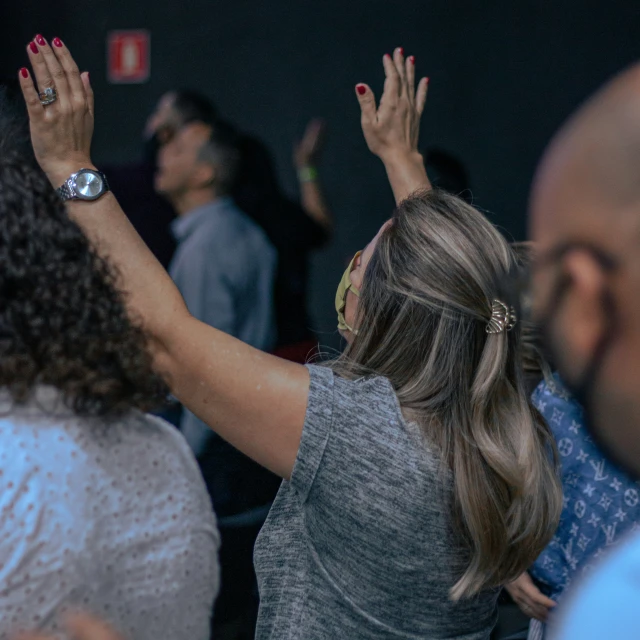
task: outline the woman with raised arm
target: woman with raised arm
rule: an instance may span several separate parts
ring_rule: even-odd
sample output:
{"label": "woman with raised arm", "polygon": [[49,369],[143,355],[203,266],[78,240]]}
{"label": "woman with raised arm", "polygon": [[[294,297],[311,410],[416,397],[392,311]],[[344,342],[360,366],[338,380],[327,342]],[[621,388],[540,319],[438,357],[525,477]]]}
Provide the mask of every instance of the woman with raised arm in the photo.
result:
{"label": "woman with raised arm", "polygon": [[151,338],[155,365],[184,404],[232,444],[285,479],[257,545],[254,559],[262,598],[257,638],[488,638],[495,619],[498,587],[522,573],[549,540],[556,526],[561,500],[546,428],[529,406],[519,367],[519,330],[508,300],[499,300],[497,283],[509,272],[515,258],[505,240],[482,215],[456,197],[428,191],[402,199],[428,183],[417,148],[418,126],[427,93],[425,80],[414,91],[414,61],[399,50],[384,58],[385,88],[378,110],[369,87],[357,85],[364,133],[371,150],[384,161],[399,207],[346,272],[335,299],[340,326],[349,344],[343,356],[325,366],[301,366],[264,354],[192,318],[168,276],[139,239],[89,159],[94,103],[88,75],[81,75],[67,48],[56,38],[53,46],[37,44],[27,49],[38,89],[26,68],[19,73],[29,112],[34,150],[42,168],[57,189],[83,168],[81,185],[94,184],[90,201],[81,193],[69,200],[69,213],[119,270],[131,313],[140,318]]}

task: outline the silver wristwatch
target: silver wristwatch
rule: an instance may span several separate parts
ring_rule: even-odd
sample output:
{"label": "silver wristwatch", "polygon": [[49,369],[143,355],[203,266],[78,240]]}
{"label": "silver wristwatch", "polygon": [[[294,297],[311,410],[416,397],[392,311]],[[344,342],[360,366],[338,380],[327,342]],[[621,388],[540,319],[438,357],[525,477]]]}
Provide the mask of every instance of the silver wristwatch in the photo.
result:
{"label": "silver wristwatch", "polygon": [[63,201],[76,200],[92,201],[97,199],[110,190],[106,177],[102,172],[84,168],[73,174],[56,190],[59,196]]}

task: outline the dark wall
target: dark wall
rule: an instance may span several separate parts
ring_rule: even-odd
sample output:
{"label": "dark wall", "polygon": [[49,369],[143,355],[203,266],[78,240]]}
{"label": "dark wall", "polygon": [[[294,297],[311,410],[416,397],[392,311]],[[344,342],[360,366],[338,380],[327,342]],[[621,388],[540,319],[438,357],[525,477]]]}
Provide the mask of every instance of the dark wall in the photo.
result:
{"label": "dark wall", "polygon": [[[17,20],[0,20],[0,34],[6,50],[0,61],[2,76],[22,66],[25,41],[39,31],[50,38],[58,34],[71,47],[80,65],[91,72],[97,100],[97,124],[94,149],[95,161],[125,161],[138,155],[143,122],[156,97],[170,87],[195,87],[208,93],[226,114],[244,128],[263,137],[272,148],[285,186],[294,194],[295,177],[290,160],[292,141],[301,134],[308,117],[325,116],[331,129],[321,174],[337,221],[337,236],[333,246],[313,258],[312,309],[316,324],[330,343],[334,328],[333,296],[346,256],[366,243],[390,212],[393,204],[381,164],[369,155],[359,130],[359,113],[353,86],[363,80],[379,91],[382,85],[381,56],[400,44],[417,57],[418,72],[432,78],[422,134],[423,143],[447,148],[462,157],[469,168],[476,205],[490,212],[491,218],[515,238],[523,238],[528,190],[537,159],[555,129],[570,112],[605,79],[637,57],[640,34],[640,4],[627,0],[524,1],[390,0],[305,0],[152,2],[148,0],[89,0],[84,3],[54,0],[48,3],[25,2],[15,8]],[[122,28],[148,28],[152,37],[151,82],[137,86],[111,86],[106,83],[105,32]]]}

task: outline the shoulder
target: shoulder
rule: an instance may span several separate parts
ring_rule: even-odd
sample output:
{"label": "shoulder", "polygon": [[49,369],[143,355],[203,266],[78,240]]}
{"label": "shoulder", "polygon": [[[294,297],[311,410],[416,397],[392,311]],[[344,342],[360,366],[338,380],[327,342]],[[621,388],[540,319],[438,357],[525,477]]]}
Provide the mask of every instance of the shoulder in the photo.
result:
{"label": "shoulder", "polygon": [[194,238],[193,243],[216,247],[227,253],[231,247],[234,256],[244,251],[255,255],[256,250],[262,253],[271,254],[274,250],[272,245],[263,229],[243,211],[236,204],[233,200],[229,199],[224,205],[220,215],[207,221],[199,238]]}
{"label": "shoulder", "polygon": [[[30,473],[34,485],[42,482],[50,486],[79,487],[83,478],[111,477],[121,469],[131,470],[132,475],[156,478],[159,486],[172,474],[183,474],[191,483],[200,484],[199,472],[195,459],[182,435],[176,428],[159,418],[135,410],[113,419],[81,418],[70,413],[60,417],[50,417],[44,414],[32,416],[27,414],[8,415],[0,419],[0,466],[7,475],[12,474],[16,477]],[[75,478],[73,483],[66,482],[69,477]]]}
{"label": "shoulder", "polygon": [[[184,527],[203,526],[211,529],[215,522],[211,506],[211,502],[195,457],[182,434],[172,425],[160,418],[134,409],[121,418],[91,432],[92,443],[85,448],[89,456],[90,472],[101,485],[104,494],[121,496],[121,500],[127,500],[129,495],[136,494],[139,514],[145,514],[146,527],[167,530],[175,523],[177,510]],[[169,513],[171,521],[166,526],[162,521],[168,519]]]}
{"label": "shoulder", "polygon": [[342,377],[327,367],[309,366],[310,378],[310,387],[305,428],[311,429],[313,425],[322,424],[335,445],[353,451],[354,455],[360,455],[362,451],[358,443],[366,443],[368,457],[385,456],[389,459],[401,459],[409,466],[422,466],[427,458],[431,458],[430,449],[419,426],[406,421],[402,413],[397,396],[389,380],[383,377],[375,376],[351,380]]}
{"label": "shoulder", "polygon": [[339,410],[343,419],[351,418],[360,420],[364,416],[375,415],[381,420],[402,419],[401,412],[395,392],[390,382],[386,378],[378,376],[349,380],[337,375],[330,367],[307,365],[310,376],[310,398],[327,401],[331,403],[332,408]]}
{"label": "shoulder", "polygon": [[[177,428],[160,417],[138,411],[132,411],[122,420],[122,436],[127,444],[132,448],[132,452],[139,454],[146,450],[144,457],[147,461],[151,459],[149,452],[163,455],[162,466],[171,470],[170,473],[175,473],[179,467],[189,478],[199,478],[200,474],[196,460],[192,451],[181,432]],[[155,462],[151,460],[151,466],[156,467]]]}
{"label": "shoulder", "polygon": [[[163,528],[162,518],[174,505],[180,505],[182,521],[213,530],[214,521],[209,497],[195,459],[182,435],[170,424],[135,410],[115,419],[86,419],[69,414],[60,419],[52,419],[44,415],[0,419],[0,510],[9,503],[15,511],[32,509],[32,515],[46,514],[46,522],[56,522],[61,518],[82,522],[85,533],[91,530],[89,523],[97,521],[96,505],[100,504],[101,513],[121,513],[114,522],[127,522],[134,513],[143,514],[148,527]],[[125,512],[118,505],[130,504],[132,509]]]}
{"label": "shoulder", "polygon": [[[120,446],[112,453],[118,458],[114,463],[121,467],[131,470],[128,477],[153,504],[160,502],[160,510],[172,511],[176,503],[180,505],[183,521],[188,516],[198,522],[213,519],[211,504],[198,464],[192,451],[181,432],[175,427],[161,418],[138,411],[132,411],[122,425]],[[171,504],[166,502],[172,495]]]}
{"label": "shoulder", "polygon": [[[378,506],[386,501],[394,511],[400,505],[415,516],[420,517],[424,497],[447,486],[441,482],[445,477],[438,457],[428,442],[421,428],[403,417],[397,397],[389,380],[383,377],[370,377],[353,380],[343,378],[329,368],[309,365],[310,381],[309,400],[299,449],[291,480],[300,497],[306,501],[311,495],[316,503],[343,501],[343,506],[353,500],[359,501],[354,510],[361,509],[365,494],[371,496],[371,488],[375,487],[375,500]],[[434,500],[440,501],[440,494],[434,494]]]}

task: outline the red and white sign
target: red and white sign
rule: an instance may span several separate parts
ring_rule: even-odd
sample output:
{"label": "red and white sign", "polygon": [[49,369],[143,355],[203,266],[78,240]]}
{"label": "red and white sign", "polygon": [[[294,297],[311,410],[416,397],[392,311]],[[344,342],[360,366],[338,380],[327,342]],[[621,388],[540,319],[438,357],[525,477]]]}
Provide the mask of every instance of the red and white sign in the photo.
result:
{"label": "red and white sign", "polygon": [[147,30],[128,30],[109,32],[107,42],[108,54],[108,80],[112,83],[142,83],[148,81],[150,70],[150,36]]}

